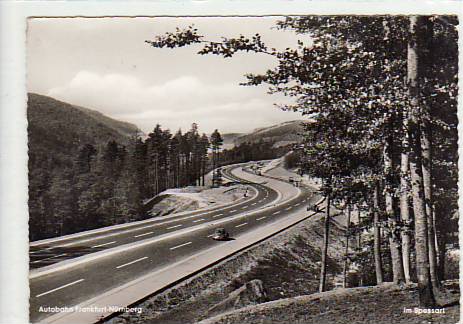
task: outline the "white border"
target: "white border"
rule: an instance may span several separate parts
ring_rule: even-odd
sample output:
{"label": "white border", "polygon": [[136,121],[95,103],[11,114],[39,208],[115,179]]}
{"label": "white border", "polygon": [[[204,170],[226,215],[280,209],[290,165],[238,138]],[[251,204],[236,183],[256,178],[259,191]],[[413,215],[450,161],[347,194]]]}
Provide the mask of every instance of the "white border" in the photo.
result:
{"label": "white border", "polygon": [[[27,140],[26,103],[26,67],[25,62],[26,18],[30,16],[154,16],[239,15],[340,14],[461,14],[463,4],[459,1],[415,1],[393,0],[358,1],[262,0],[240,0],[154,1],[59,1],[22,1],[0,0],[0,231],[0,323],[28,323],[28,283],[27,252],[28,248],[27,229]],[[459,126],[460,146],[463,135],[461,122]],[[461,113],[462,100],[459,100],[459,117]],[[463,44],[460,37],[459,46],[463,49]],[[463,159],[460,159],[459,167],[463,166]],[[460,74],[460,90],[463,81]],[[459,30],[461,36],[461,22]]]}

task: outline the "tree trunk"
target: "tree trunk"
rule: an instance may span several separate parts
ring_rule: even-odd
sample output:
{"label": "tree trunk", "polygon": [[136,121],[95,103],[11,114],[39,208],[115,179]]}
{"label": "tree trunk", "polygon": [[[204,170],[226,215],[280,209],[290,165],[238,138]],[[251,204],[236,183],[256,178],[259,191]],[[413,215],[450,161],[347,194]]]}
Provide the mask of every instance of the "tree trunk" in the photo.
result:
{"label": "tree trunk", "polygon": [[159,180],[158,163],[158,156],[156,152],[155,159],[155,181],[154,186],[155,194],[156,196],[159,192]]}
{"label": "tree trunk", "polygon": [[176,159],[176,175],[175,180],[176,188],[179,188],[180,186],[180,153],[179,153]]}
{"label": "tree trunk", "polygon": [[418,31],[421,26],[424,17],[410,16],[410,38],[408,46],[408,60],[407,64],[408,76],[408,84],[410,100],[409,136],[411,148],[409,156],[413,204],[415,220],[415,239],[416,261],[420,305],[424,307],[434,307],[436,304],[431,281],[429,262],[428,239],[428,228],[426,212],[424,188],[421,161],[421,147],[419,121],[420,112],[418,99],[419,95],[417,77],[418,79],[418,49],[417,51]]}
{"label": "tree trunk", "polygon": [[384,169],[386,182],[385,205],[389,228],[389,244],[391,256],[393,278],[393,282],[397,284],[404,282],[405,279],[402,258],[400,236],[397,230],[397,219],[394,208],[393,202],[392,183],[393,171],[392,148],[392,138],[389,134],[385,142],[383,154],[384,160]]}
{"label": "tree trunk", "polygon": [[431,160],[432,156],[431,153],[430,126],[428,121],[429,115],[429,109],[425,108],[422,116],[421,144],[422,152],[422,166],[425,202],[428,227],[428,244],[430,267],[431,282],[432,282],[434,288],[439,287],[439,281],[437,275],[437,262],[435,238],[434,217],[432,192],[431,173],[432,167]]}
{"label": "tree trunk", "polygon": [[213,165],[212,178],[212,183],[213,187],[215,187],[216,171],[216,150],[214,146],[213,145],[212,152],[212,161]]}
{"label": "tree trunk", "polygon": [[376,280],[378,285],[383,283],[383,272],[382,268],[381,247],[380,225],[379,222],[379,184],[376,180],[374,187],[373,204],[373,212],[374,234],[374,256],[375,262]]}
{"label": "tree trunk", "polygon": [[347,208],[347,212],[346,231],[345,238],[346,238],[344,258],[343,273],[343,288],[347,288],[347,279],[348,259],[349,248],[350,230],[351,206],[350,203],[348,203]]}
{"label": "tree trunk", "polygon": [[[362,232],[359,227],[358,234],[357,247],[360,251],[361,247],[362,240],[361,235]],[[360,206],[358,206],[358,224],[360,228],[361,218],[361,213]]]}
{"label": "tree trunk", "polygon": [[445,274],[445,266],[446,246],[446,234],[440,236],[440,240],[438,241],[439,245],[438,252],[439,256],[437,269],[438,275],[439,280],[444,280],[446,279]]}
{"label": "tree trunk", "polygon": [[408,142],[408,114],[403,119],[403,128],[405,133],[402,141],[401,164],[400,187],[401,185],[400,196],[400,209],[401,219],[404,226],[401,231],[402,245],[402,255],[405,279],[406,283],[411,283],[410,268],[410,252],[411,248],[410,225],[411,224],[409,208],[409,180],[408,182],[409,169]]}
{"label": "tree trunk", "polygon": [[324,292],[326,287],[326,265],[328,249],[329,234],[330,218],[330,213],[331,195],[332,194],[328,193],[326,199],[326,210],[324,224],[324,233],[322,253],[321,266],[320,281],[319,292]]}

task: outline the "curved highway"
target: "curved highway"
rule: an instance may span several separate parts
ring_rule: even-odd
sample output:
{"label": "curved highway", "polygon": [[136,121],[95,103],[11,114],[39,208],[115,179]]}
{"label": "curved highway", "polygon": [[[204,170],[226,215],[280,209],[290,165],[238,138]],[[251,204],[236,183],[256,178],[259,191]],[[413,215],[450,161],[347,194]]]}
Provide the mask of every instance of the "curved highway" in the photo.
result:
{"label": "curved highway", "polygon": [[[293,199],[272,206],[279,194],[263,184],[244,182],[256,190],[256,194],[230,205],[220,206],[207,210],[190,212],[168,218],[139,222],[125,227],[115,228],[94,233],[85,233],[69,238],[50,240],[40,243],[31,242],[30,261],[32,270],[30,274],[30,316],[33,323],[53,314],[38,311],[40,307],[71,307],[116,287],[149,273],[184,259],[200,251],[225,243],[210,239],[216,227],[225,227],[230,233],[232,238],[239,239],[239,235],[252,231],[261,226],[275,221],[296,210],[301,209],[314,202],[316,198],[310,190],[301,187],[301,194]],[[236,181],[241,180],[231,173],[235,167],[224,169],[224,176]],[[259,211],[267,205],[271,206]]]}
{"label": "curved highway", "polygon": [[[176,216],[159,217],[143,221],[126,224],[120,227],[112,226],[95,232],[89,231],[54,239],[35,242],[31,243],[29,254],[30,262],[30,269],[35,269],[54,264],[63,261],[126,244],[154,237],[171,232],[173,232],[211,220],[219,220],[242,212],[245,210],[249,211],[257,209],[271,202],[277,197],[277,193],[273,189],[249,182],[244,182],[249,186],[254,188],[257,195],[251,189],[249,197],[223,206],[218,206],[205,210],[201,210],[193,211]],[[224,171],[224,175],[232,180],[240,182],[240,179],[232,175],[230,171],[235,168],[229,168]]]}

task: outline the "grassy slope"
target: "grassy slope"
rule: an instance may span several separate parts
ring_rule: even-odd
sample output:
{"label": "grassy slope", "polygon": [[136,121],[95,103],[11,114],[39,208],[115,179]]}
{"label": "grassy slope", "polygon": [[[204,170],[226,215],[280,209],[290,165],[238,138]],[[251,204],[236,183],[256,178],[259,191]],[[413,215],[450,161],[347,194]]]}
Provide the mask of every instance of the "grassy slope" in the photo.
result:
{"label": "grassy slope", "polygon": [[[275,301],[247,307],[204,320],[201,324],[218,324],[233,323],[262,324],[266,323],[279,324],[293,323],[316,324],[330,323],[341,324],[362,323],[393,324],[455,323],[459,322],[459,305],[448,305],[445,309],[445,314],[412,314],[404,313],[404,307],[411,308],[417,307],[418,295],[416,286],[408,287],[404,289],[388,283],[382,286],[341,289],[320,293]],[[458,283],[456,282],[453,288],[448,291],[447,295],[440,299],[443,303],[447,303],[458,299]]]}

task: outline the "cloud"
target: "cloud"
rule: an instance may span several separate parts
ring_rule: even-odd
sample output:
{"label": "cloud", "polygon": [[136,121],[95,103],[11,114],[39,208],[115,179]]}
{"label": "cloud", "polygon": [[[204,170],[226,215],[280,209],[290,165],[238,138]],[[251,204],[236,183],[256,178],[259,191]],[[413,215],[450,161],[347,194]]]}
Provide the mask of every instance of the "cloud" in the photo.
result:
{"label": "cloud", "polygon": [[194,122],[199,124],[200,130],[208,133],[217,128],[227,132],[242,132],[284,121],[300,118],[299,114],[280,111],[271,104],[278,99],[266,94],[264,88],[250,87],[245,87],[232,83],[206,83],[197,77],[186,75],[158,84],[146,84],[134,76],[121,74],[108,74],[102,75],[89,71],[80,71],[64,86],[53,88],[47,94],[57,99],[99,111],[111,117],[133,123],[140,127],[143,131],[148,132],[158,123],[174,131],[179,128],[186,129]]}

